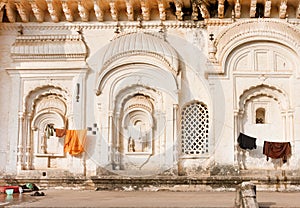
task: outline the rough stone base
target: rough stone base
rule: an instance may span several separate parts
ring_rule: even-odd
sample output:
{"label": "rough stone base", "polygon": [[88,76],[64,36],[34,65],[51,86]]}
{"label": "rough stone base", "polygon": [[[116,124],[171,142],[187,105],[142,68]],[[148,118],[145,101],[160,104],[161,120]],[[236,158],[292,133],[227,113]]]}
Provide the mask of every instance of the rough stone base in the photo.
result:
{"label": "rough stone base", "polygon": [[[35,171],[23,171],[18,175],[8,175],[0,177],[0,185],[21,185],[29,182],[37,185],[42,188],[56,187],[59,188],[86,189],[111,190],[134,191],[132,190],[151,191],[235,191],[236,187],[243,182],[252,182],[258,191],[300,191],[300,177],[298,172],[281,170],[273,171],[268,170],[256,171],[239,171],[234,174],[215,175],[205,176],[203,175],[198,177],[169,175],[134,177],[109,174],[89,177],[78,175],[74,175],[66,171],[54,171],[50,170],[44,171],[37,170]],[[215,173],[219,172],[217,169]]]}

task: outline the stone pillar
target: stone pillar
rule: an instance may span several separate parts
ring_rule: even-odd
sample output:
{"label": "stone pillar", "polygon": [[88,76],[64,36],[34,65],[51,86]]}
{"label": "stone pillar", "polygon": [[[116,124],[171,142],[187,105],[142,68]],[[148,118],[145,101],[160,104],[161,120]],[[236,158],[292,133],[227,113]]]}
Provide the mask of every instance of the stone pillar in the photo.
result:
{"label": "stone pillar", "polygon": [[17,158],[17,170],[19,171],[23,169],[23,161],[24,163],[23,158],[23,128],[24,114],[23,112],[19,112],[19,120],[18,124],[19,122],[18,141]]}
{"label": "stone pillar", "polygon": [[287,124],[287,116],[285,112],[281,112],[283,125],[284,133],[283,131],[284,135],[283,134],[284,141],[287,141],[287,131],[288,133]]}
{"label": "stone pillar", "polygon": [[[116,142],[115,146],[114,151],[115,149],[114,154],[114,162],[116,166],[115,168],[118,169],[120,169],[120,164],[121,166],[120,161],[120,133],[121,129],[119,128],[120,126],[121,125],[117,125]],[[116,113],[115,122],[118,124],[120,123],[120,113]]]}
{"label": "stone pillar", "polygon": [[293,141],[294,135],[294,130],[293,126],[294,127],[293,112],[294,111],[290,110],[288,112],[288,119],[289,125],[288,123],[289,127],[289,138],[287,138],[291,141]]}
{"label": "stone pillar", "polygon": [[237,140],[238,134],[240,130],[239,125],[239,112],[238,110],[234,110],[234,133],[233,137],[234,141],[234,165],[238,167],[239,166],[238,161],[238,153],[239,155],[237,147],[238,143],[237,145]]}
{"label": "stone pillar", "polygon": [[25,154],[26,158],[26,169],[29,170],[31,169],[32,156],[31,155],[31,145],[32,147],[31,138],[31,121],[32,117],[31,113],[28,113],[26,118],[27,120],[26,124],[27,130],[26,146],[26,150]]}
{"label": "stone pillar", "polygon": [[177,153],[178,137],[177,139],[178,135],[177,127],[178,113],[178,104],[173,104],[173,162],[174,164],[177,163]]}
{"label": "stone pillar", "polygon": [[235,202],[235,208],[259,208],[256,198],[256,187],[253,183],[249,182],[244,182],[237,187],[237,192]]}
{"label": "stone pillar", "polygon": [[113,138],[112,139],[113,135],[113,112],[109,112],[108,127],[108,157],[109,155],[108,160],[112,165],[113,161],[113,149],[112,144],[113,146],[113,140],[112,142]]}

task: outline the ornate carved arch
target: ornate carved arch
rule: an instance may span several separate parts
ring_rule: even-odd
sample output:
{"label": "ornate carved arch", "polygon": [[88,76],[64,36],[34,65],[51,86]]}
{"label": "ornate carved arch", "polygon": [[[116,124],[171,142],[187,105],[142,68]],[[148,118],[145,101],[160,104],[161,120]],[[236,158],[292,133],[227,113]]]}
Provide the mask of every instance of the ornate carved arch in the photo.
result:
{"label": "ornate carved arch", "polygon": [[43,85],[45,86],[40,86],[35,88],[28,93],[26,97],[24,97],[23,106],[23,111],[26,112],[33,112],[35,108],[36,104],[36,102],[42,98],[43,97],[50,95],[55,95],[59,97],[67,103],[70,99],[69,93],[66,90],[59,86],[49,85]]}
{"label": "ornate carved arch", "polygon": [[272,98],[276,101],[277,101],[282,111],[286,111],[288,110],[290,106],[288,98],[285,92],[280,89],[276,88],[276,87],[264,84],[260,84],[262,85],[254,86],[253,86],[243,91],[239,98],[239,109],[242,113],[244,110],[245,104],[251,99],[260,96],[266,96]]}

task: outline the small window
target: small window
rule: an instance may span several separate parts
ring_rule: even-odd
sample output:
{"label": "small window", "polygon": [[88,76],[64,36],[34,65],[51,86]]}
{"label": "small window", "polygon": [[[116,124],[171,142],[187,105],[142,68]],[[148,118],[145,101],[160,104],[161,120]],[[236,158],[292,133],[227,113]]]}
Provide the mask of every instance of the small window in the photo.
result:
{"label": "small window", "polygon": [[256,124],[264,124],[265,122],[265,109],[263,108],[258,108],[256,111]]}

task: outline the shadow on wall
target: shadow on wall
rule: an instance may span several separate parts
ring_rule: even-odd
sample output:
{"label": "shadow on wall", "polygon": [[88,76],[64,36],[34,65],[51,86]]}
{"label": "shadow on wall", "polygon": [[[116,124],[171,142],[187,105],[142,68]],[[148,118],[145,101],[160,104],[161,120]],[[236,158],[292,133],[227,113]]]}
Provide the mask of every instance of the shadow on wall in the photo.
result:
{"label": "shadow on wall", "polygon": [[[237,158],[240,170],[241,169],[247,170],[248,168],[246,162],[247,164],[247,158],[258,159],[267,161],[267,156],[263,154],[263,147],[261,146],[257,146],[257,148],[252,150],[244,150],[238,147],[238,154]],[[275,170],[282,167],[283,163],[282,159],[275,159],[269,158],[267,162],[272,163]],[[289,165],[289,161],[288,159],[287,161],[287,165]],[[287,158],[289,159],[289,157]]]}

